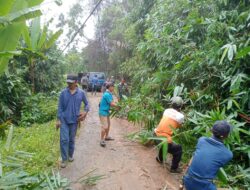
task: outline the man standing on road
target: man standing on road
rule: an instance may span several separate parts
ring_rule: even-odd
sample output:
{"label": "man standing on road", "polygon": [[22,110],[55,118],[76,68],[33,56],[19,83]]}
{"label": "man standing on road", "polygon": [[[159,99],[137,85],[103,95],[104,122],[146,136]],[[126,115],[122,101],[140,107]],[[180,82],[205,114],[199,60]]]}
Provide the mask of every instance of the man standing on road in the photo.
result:
{"label": "man standing on road", "polygon": [[114,76],[111,76],[110,81],[114,86],[115,84],[115,80]]}
{"label": "man standing on road", "polygon": [[[69,161],[71,162],[75,159],[73,157],[75,145],[75,139],[77,128],[77,126],[78,122],[83,121],[86,117],[89,110],[89,107],[87,99],[85,94],[83,90],[79,89],[77,86],[77,76],[75,75],[67,75],[67,79],[66,81],[68,85],[68,87],[63,90],[60,94],[59,102],[58,107],[58,111],[56,127],[57,129],[60,128],[60,148],[62,160],[61,167],[65,168],[68,160]],[[83,112],[80,111],[81,105],[83,101],[85,106]]]}
{"label": "man standing on road", "polygon": [[124,78],[123,77],[121,81],[118,85],[118,91],[119,101],[123,99],[123,95],[127,96],[128,94],[128,88],[127,83],[126,83]]}
{"label": "man standing on road", "polygon": [[81,79],[81,83],[83,91],[84,90],[86,90],[88,86],[88,80],[87,73],[84,73]]}
{"label": "man standing on road", "polygon": [[95,94],[96,96],[97,87],[98,79],[97,75],[94,75],[93,79],[92,80],[92,95]]}
{"label": "man standing on road", "polygon": [[227,138],[230,132],[231,128],[230,124],[225,121],[218,121],[213,125],[212,130],[213,136],[209,138],[207,137],[203,137],[199,138],[193,157],[189,163],[189,167],[184,177],[184,185],[186,188],[186,190],[216,190],[216,187],[213,181],[216,176],[219,169],[228,163],[232,159],[233,155],[231,151],[227,149],[225,145],[223,144],[223,140]]}
{"label": "man standing on road", "polygon": [[102,87],[102,91],[101,89],[102,93],[104,93],[106,92],[106,85],[110,83],[110,79],[108,77],[107,80],[103,83]]}
{"label": "man standing on road", "polygon": [[107,146],[106,145],[105,140],[115,140],[109,136],[110,126],[110,107],[113,107],[118,108],[118,107],[114,102],[112,93],[114,90],[114,86],[111,82],[106,85],[106,89],[107,88],[102,97],[99,108],[99,114],[101,125],[101,138],[100,145],[103,147]]}
{"label": "man standing on road", "polygon": [[[181,159],[182,155],[182,146],[174,143],[172,140],[173,130],[174,129],[181,127],[181,126],[184,121],[184,116],[180,111],[183,104],[183,101],[181,97],[173,97],[171,100],[172,108],[166,109],[163,114],[162,118],[158,126],[155,130],[155,135],[158,137],[164,137],[167,139],[168,147],[168,153],[172,154],[173,156],[172,162],[170,170],[171,173],[181,173],[182,171],[179,167],[179,163]],[[157,155],[156,159],[159,163],[163,163],[164,162],[163,157],[163,146],[161,146],[159,150],[158,157]],[[161,142],[156,142],[159,143]]]}

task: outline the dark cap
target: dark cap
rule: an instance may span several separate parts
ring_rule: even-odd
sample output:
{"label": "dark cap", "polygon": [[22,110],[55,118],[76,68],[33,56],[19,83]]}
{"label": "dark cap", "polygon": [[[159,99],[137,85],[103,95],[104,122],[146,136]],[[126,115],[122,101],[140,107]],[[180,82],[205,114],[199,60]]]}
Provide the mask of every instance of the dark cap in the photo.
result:
{"label": "dark cap", "polygon": [[77,81],[78,79],[77,75],[72,74],[68,74],[67,77],[67,78],[66,82],[69,83],[73,83]]}
{"label": "dark cap", "polygon": [[110,82],[106,84],[106,88],[109,89],[112,85],[114,88],[114,84]]}
{"label": "dark cap", "polygon": [[232,127],[228,122],[224,120],[219,120],[221,121],[216,121],[212,128],[212,133],[216,136],[225,137],[229,134],[232,129]]}

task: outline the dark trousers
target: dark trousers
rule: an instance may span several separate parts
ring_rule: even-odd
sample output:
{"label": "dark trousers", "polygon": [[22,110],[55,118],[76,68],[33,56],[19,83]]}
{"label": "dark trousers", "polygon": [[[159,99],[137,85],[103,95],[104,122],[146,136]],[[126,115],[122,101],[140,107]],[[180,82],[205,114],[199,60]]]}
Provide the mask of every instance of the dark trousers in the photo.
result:
{"label": "dark trousers", "polygon": [[[182,146],[174,143],[169,143],[168,146],[168,153],[172,154],[173,156],[171,167],[171,169],[177,169],[182,156]],[[159,150],[158,157],[161,162],[163,162],[163,146],[161,146]]]}
{"label": "dark trousers", "polygon": [[87,89],[87,85],[82,85],[82,89],[85,90]]}
{"label": "dark trousers", "polygon": [[77,130],[77,124],[67,124],[63,122],[62,123],[60,129],[60,146],[62,161],[67,161],[68,159],[68,157],[73,157],[75,146],[75,138]]}

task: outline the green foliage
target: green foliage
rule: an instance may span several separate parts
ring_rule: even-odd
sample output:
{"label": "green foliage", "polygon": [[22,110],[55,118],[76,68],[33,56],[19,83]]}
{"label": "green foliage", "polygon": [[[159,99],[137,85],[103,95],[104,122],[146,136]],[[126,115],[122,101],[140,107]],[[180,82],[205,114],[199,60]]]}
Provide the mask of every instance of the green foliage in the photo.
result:
{"label": "green foliage", "polygon": [[133,141],[139,142],[140,143],[144,145],[145,145],[149,144],[152,137],[153,137],[153,133],[152,131],[144,130],[140,130],[140,131],[132,133],[128,135],[127,134],[127,138]]}
{"label": "green foliage", "polygon": [[23,168],[23,162],[25,162],[25,159],[29,159],[32,155],[29,153],[21,151],[16,151],[13,156],[9,156],[8,158],[8,162],[4,162],[3,165],[5,167],[9,167],[12,169],[11,170],[3,174],[0,179],[0,188],[3,189],[20,189],[18,188],[25,189],[57,189],[64,188],[69,186],[69,183],[67,179],[62,177],[59,173],[60,172],[55,173],[53,170],[49,174],[46,172],[39,174],[33,174],[26,172]]}
{"label": "green foliage", "polygon": [[55,93],[55,94],[50,96],[46,96],[43,94],[37,94],[26,98],[25,103],[22,109],[21,114],[21,120],[20,125],[26,127],[30,126],[34,123],[43,123],[47,122],[56,118],[57,108],[57,94]]}
{"label": "green foliage", "polygon": [[[13,55],[12,53],[16,54],[15,53],[16,48],[18,44],[18,42],[22,32],[26,26],[25,20],[36,17],[41,15],[41,10],[40,12],[39,7],[33,7],[38,5],[44,0],[35,0],[31,2],[27,0],[13,1],[15,0],[9,0],[7,1],[1,1],[0,4],[0,50],[1,54],[0,60],[0,74],[2,74],[5,70],[7,66],[9,60]],[[10,52],[7,54],[2,54],[3,52]]]}
{"label": "green foliage", "polygon": [[[62,33],[62,30],[58,30],[57,32],[53,33],[49,33],[46,25],[43,29],[42,31],[40,23],[40,18],[38,17],[33,20],[29,29],[29,27],[24,28],[23,33],[23,38],[25,42],[25,46],[21,48],[23,51],[23,55],[25,56],[28,63],[29,71],[29,77],[31,81],[32,87],[32,92],[36,92],[34,91],[40,88],[36,87],[36,81],[37,77],[39,80],[40,73],[36,72],[37,68],[36,67],[39,61],[40,62],[44,63],[44,61],[48,58],[45,54],[51,46],[52,46]],[[58,61],[53,61],[56,62]],[[42,68],[44,67],[39,67]]]}
{"label": "green foliage", "polygon": [[[225,143],[234,152],[234,159],[225,170],[228,180],[221,180],[220,185],[235,188],[247,188],[249,183],[249,175],[248,171],[249,165],[249,122],[246,118],[250,113],[250,104],[249,45],[250,5],[248,1],[216,1],[210,0],[206,1],[170,0],[156,0],[151,4],[145,0],[136,2],[130,1],[124,5],[117,2],[116,6],[126,12],[125,16],[111,20],[115,27],[108,28],[106,36],[119,36],[125,44],[124,48],[128,52],[123,63],[119,64],[120,72],[130,77],[132,84],[132,97],[121,103],[121,111],[126,113],[129,120],[140,124],[150,131],[157,125],[164,109],[168,107],[170,98],[175,95],[181,95],[185,101],[184,111],[187,119],[183,128],[175,131],[174,140],[182,144],[184,149],[184,161],[190,159],[195,147],[198,137],[211,135],[210,129],[216,120],[226,119],[234,126],[234,130]],[[109,55],[115,57],[116,51],[112,51]],[[104,12],[111,10],[109,6]],[[137,2],[140,6],[134,6]]]}
{"label": "green foliage", "polygon": [[[3,144],[3,140],[1,144],[2,159],[7,161],[11,154],[15,155],[15,151],[21,150],[25,152],[29,152],[30,156],[22,161],[23,168],[30,173],[38,173],[42,171],[47,171],[57,165],[59,157],[59,148],[58,150],[59,142],[59,134],[57,130],[56,132],[55,125],[55,120],[47,123],[41,124],[35,124],[29,128],[23,128],[19,127],[14,129],[13,138],[11,136],[8,144],[8,149],[2,147],[7,146],[7,145]],[[3,172],[7,172],[9,168],[5,168]]]}
{"label": "green foliage", "polygon": [[[67,54],[65,57],[65,63],[64,67],[65,69],[65,73],[75,73],[86,72],[86,67],[85,62],[86,62],[85,58],[82,54],[78,52],[74,49],[71,49]],[[97,71],[96,69],[95,71]]]}
{"label": "green foliage", "polygon": [[68,180],[60,176],[60,174],[53,171],[48,173],[46,172],[57,165],[57,161],[59,157],[59,152],[58,148],[59,144],[59,134],[55,128],[55,121],[41,125],[35,125],[31,128],[16,128],[14,129],[11,125],[6,142],[4,139],[0,141],[0,177],[0,189],[14,189],[18,188],[27,189],[39,189],[43,188],[58,189],[63,187],[67,187],[69,184]]}
{"label": "green foliage", "polygon": [[0,123],[4,123],[8,120],[12,121],[13,123],[17,123],[17,122],[20,118],[20,111],[24,103],[25,99],[25,97],[29,96],[30,92],[27,86],[22,78],[17,74],[4,74],[0,76],[0,112],[1,116],[0,119]]}

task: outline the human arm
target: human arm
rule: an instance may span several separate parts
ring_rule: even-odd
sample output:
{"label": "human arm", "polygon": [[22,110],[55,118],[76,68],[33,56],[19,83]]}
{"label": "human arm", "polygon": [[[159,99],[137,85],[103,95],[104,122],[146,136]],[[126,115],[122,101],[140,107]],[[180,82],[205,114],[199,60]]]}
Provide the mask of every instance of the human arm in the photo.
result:
{"label": "human arm", "polygon": [[57,114],[56,129],[60,128],[61,124],[61,119],[63,111],[63,93],[62,91],[59,97],[58,108]]}
{"label": "human arm", "polygon": [[113,100],[110,104],[110,106],[116,108],[114,109],[119,110],[120,108],[120,106],[116,105],[116,104]]}
{"label": "human arm", "polygon": [[79,121],[83,121],[86,117],[89,110],[89,104],[85,94],[84,92],[83,95],[82,100],[84,104],[84,111],[80,112],[78,119]]}
{"label": "human arm", "polygon": [[105,94],[104,97],[104,99],[110,106],[116,108],[114,109],[119,109],[119,105],[118,107],[114,101],[113,96],[109,94]]}

